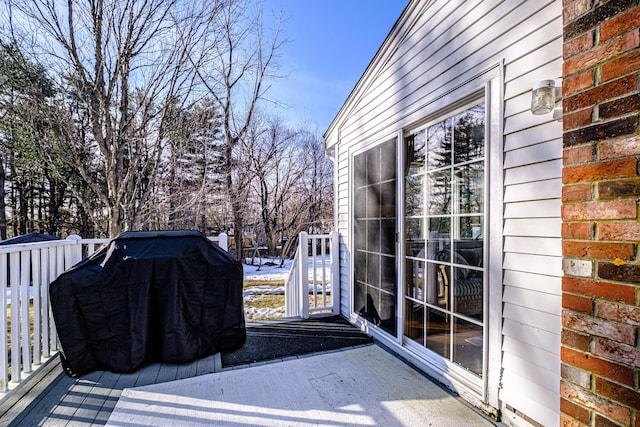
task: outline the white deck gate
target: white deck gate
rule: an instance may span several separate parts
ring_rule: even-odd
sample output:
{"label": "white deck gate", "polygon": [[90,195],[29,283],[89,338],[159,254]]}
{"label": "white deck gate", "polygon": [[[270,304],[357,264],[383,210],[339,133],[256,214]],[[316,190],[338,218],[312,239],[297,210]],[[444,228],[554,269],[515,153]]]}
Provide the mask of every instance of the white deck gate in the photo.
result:
{"label": "white deck gate", "polygon": [[285,317],[300,317],[305,319],[315,314],[339,314],[340,307],[339,276],[339,236],[337,230],[325,235],[310,235],[305,232],[300,233],[296,254],[290,271],[285,283]]}
{"label": "white deck gate", "polygon": [[[0,301],[7,301],[0,305],[0,319],[4,319],[4,327],[0,328],[0,401],[58,352],[57,334],[49,304],[49,285],[63,272],[84,258],[92,255],[98,248],[107,243],[110,239],[83,239],[71,235],[68,239],[0,246]],[[228,237],[224,233],[217,237],[208,237],[227,251]]]}

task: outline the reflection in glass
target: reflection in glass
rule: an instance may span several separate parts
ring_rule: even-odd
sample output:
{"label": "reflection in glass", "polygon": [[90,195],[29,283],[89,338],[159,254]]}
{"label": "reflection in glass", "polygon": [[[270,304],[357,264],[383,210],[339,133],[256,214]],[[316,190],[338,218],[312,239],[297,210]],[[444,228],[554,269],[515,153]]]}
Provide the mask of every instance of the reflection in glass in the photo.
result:
{"label": "reflection in glass", "polygon": [[356,219],[354,222],[354,242],[357,248],[366,249],[366,245],[367,237],[366,233],[367,221],[365,220],[360,220]]}
{"label": "reflection in glass", "polygon": [[450,318],[445,313],[435,309],[427,308],[426,311],[427,318],[426,319],[426,347],[438,354],[446,358],[448,358],[450,354],[450,326],[449,322]]}
{"label": "reflection in glass", "polygon": [[380,229],[380,247],[379,251],[384,254],[395,254],[396,236],[396,223],[395,219],[384,219],[380,221],[381,226]]}
{"label": "reflection in glass", "polygon": [[354,214],[355,218],[366,218],[367,198],[367,193],[365,188],[359,188],[354,193]]}
{"label": "reflection in glass", "polygon": [[354,258],[355,264],[355,276],[356,282],[366,282],[366,253],[361,251],[356,251]]}
{"label": "reflection in glass", "polygon": [[381,217],[386,218],[395,218],[396,214],[396,181],[391,181],[380,184],[380,200],[381,204],[380,213]]}
{"label": "reflection in glass", "polygon": [[422,261],[407,259],[406,262],[406,295],[417,300],[424,301],[424,283],[425,263]]}
{"label": "reflection in glass", "polygon": [[366,185],[366,157],[363,153],[354,157],[354,175],[355,187],[359,188]]}
{"label": "reflection in glass", "polygon": [[451,240],[450,217],[434,217],[429,219],[429,239],[427,245],[427,258],[444,262],[450,261]]}
{"label": "reflection in glass", "polygon": [[381,319],[379,311],[379,307],[380,293],[378,289],[369,286],[365,286],[366,293],[365,302],[364,304],[357,312],[364,317],[376,325],[380,325]]}
{"label": "reflection in glass", "polygon": [[454,245],[454,263],[463,266],[472,266],[481,268],[483,264],[483,252],[482,241],[456,241]]}
{"label": "reflection in glass", "polygon": [[477,375],[482,376],[483,333],[483,326],[476,325],[461,319],[457,319],[454,328],[454,347],[453,362],[458,364],[469,370]]}
{"label": "reflection in glass", "polygon": [[366,282],[370,284],[374,282],[377,286],[380,281],[380,255],[376,254],[368,253],[367,256],[367,275]]}
{"label": "reflection in glass", "polygon": [[424,256],[425,241],[424,218],[410,218],[405,220],[406,252],[406,256]]}
{"label": "reflection in glass", "polygon": [[483,234],[483,215],[478,215],[476,216],[467,216],[459,218],[460,228],[460,239],[464,241],[476,241],[471,245],[475,247],[482,246]]}
{"label": "reflection in glass", "polygon": [[419,216],[424,215],[424,174],[419,176],[408,176],[405,180],[405,212],[407,216]]}
{"label": "reflection in glass", "polygon": [[380,168],[380,181],[382,182],[396,179],[396,148],[395,143],[390,144],[383,144],[380,148],[381,155]]}
{"label": "reflection in glass", "polygon": [[416,304],[410,301],[406,301],[405,329],[404,332],[405,336],[420,344],[424,345],[424,335],[425,331],[424,322],[425,307],[420,304]]}
{"label": "reflection in glass", "polygon": [[395,294],[388,293],[381,290],[380,293],[380,303],[379,307],[380,323],[380,327],[390,333],[396,336],[396,326],[397,322],[396,317],[396,299]]}
{"label": "reflection in glass", "polygon": [[376,252],[380,252],[380,240],[381,236],[380,229],[380,220],[367,220],[367,241],[366,250]]}
{"label": "reflection in glass", "polygon": [[477,270],[469,268],[457,267],[453,267],[454,272],[455,284],[453,288],[453,305],[452,310],[460,314],[482,320],[483,314],[483,274],[482,270]]}
{"label": "reflection in glass", "polygon": [[436,283],[437,299],[434,304],[440,307],[448,310],[450,309],[449,305],[451,290],[451,279],[451,266],[443,264],[438,264],[436,274]]}
{"label": "reflection in glass", "polygon": [[452,165],[451,164],[451,151],[452,141],[451,136],[452,118],[449,118],[432,126],[427,129],[427,160],[427,170],[432,170]]}
{"label": "reflection in glass", "polygon": [[381,267],[380,288],[384,291],[390,293],[394,292],[395,288],[396,269],[395,264],[395,257],[383,256],[381,258]]}
{"label": "reflection in glass", "polygon": [[479,104],[459,114],[455,117],[454,136],[454,161],[456,164],[484,157],[484,149],[485,143],[484,139],[485,129],[485,111],[484,104]]}
{"label": "reflection in glass", "polygon": [[367,164],[366,171],[367,175],[366,180],[367,184],[372,184],[380,182],[380,150],[378,146],[374,148],[369,150],[365,153],[367,160]]}
{"label": "reflection in glass", "polygon": [[427,174],[426,179],[427,181],[426,186],[428,193],[428,206],[427,210],[430,215],[446,215],[451,213],[451,187],[450,189],[451,176],[450,169],[442,171],[438,171]]}
{"label": "reflection in glass", "polygon": [[367,201],[366,218],[376,218],[380,217],[380,184],[373,184],[366,187]]}
{"label": "reflection in glass", "polygon": [[482,168],[482,163],[476,162],[460,167],[455,168],[455,193],[457,197],[458,213],[482,213],[484,209],[484,172]]}
{"label": "reflection in glass", "polygon": [[426,155],[425,150],[425,132],[421,131],[406,140],[406,160],[405,176],[413,175],[421,172],[424,170],[425,156]]}
{"label": "reflection in glass", "polygon": [[354,285],[354,312],[363,312],[366,308],[366,285],[361,282],[356,282]]}
{"label": "reflection in glass", "polygon": [[448,296],[449,292],[450,274],[450,265],[428,262],[426,264],[426,275],[425,280],[426,284],[425,291],[426,295],[425,302],[431,305],[440,307],[447,309],[449,300]]}

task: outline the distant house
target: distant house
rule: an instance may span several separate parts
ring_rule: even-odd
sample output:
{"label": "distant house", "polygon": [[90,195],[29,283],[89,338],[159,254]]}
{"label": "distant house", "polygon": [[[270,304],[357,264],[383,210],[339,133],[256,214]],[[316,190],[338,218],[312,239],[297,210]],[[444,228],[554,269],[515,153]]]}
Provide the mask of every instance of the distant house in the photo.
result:
{"label": "distant house", "polygon": [[[637,249],[640,234],[636,206],[640,194],[636,155],[640,155],[638,132],[638,59],[640,8],[636,2],[546,1],[479,1],[411,0],[326,132],[326,148],[335,161],[335,222],[341,237],[341,313],[480,408],[511,425],[637,425],[640,421],[638,328],[640,324]],[[532,89],[539,81],[564,78],[564,120],[531,112]]]}

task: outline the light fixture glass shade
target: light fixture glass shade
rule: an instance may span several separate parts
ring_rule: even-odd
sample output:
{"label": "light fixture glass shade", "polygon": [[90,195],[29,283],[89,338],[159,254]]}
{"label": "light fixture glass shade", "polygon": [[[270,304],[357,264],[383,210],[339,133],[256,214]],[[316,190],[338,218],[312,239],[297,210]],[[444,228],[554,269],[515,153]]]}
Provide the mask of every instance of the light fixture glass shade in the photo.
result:
{"label": "light fixture glass shade", "polygon": [[531,112],[535,115],[541,115],[550,113],[554,109],[555,101],[555,80],[542,80],[533,87],[531,102]]}

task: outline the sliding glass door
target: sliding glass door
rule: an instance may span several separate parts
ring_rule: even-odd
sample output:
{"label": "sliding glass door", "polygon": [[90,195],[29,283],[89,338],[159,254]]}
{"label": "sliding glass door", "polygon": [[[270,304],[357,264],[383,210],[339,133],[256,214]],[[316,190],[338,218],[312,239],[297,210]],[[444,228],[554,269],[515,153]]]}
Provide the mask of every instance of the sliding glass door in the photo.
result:
{"label": "sliding glass door", "polygon": [[485,230],[486,226],[485,187],[485,104],[478,103],[456,114],[446,117],[412,133],[405,139],[405,169],[404,174],[405,196],[404,210],[405,220],[405,249],[404,334],[406,338],[441,357],[462,367],[480,378],[483,374],[485,315]]}
{"label": "sliding glass door", "polygon": [[395,336],[397,320],[396,303],[397,299],[396,246],[396,140],[391,140],[354,156],[354,223],[353,227],[354,257],[354,269],[353,311],[380,328]]}

